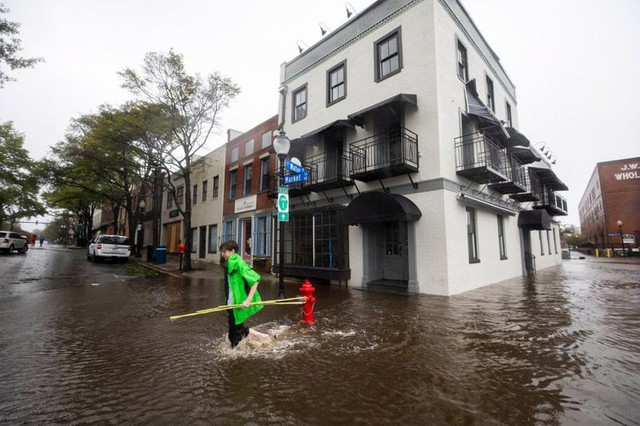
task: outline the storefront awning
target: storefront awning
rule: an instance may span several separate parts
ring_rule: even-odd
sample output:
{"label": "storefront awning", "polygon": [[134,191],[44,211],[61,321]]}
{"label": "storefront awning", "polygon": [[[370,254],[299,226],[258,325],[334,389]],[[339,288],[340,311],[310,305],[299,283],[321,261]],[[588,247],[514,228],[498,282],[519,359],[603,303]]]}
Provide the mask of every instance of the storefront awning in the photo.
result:
{"label": "storefront awning", "polygon": [[529,147],[516,146],[509,149],[510,153],[517,158],[524,164],[529,164],[540,160],[540,157]]}
{"label": "storefront awning", "polygon": [[551,217],[546,210],[542,209],[538,209],[536,210],[525,210],[520,212],[518,218],[518,227],[533,230],[551,230]]}
{"label": "storefront awning", "polygon": [[[503,141],[507,141],[507,144],[511,146],[518,145],[525,143],[529,144],[528,139],[522,135],[516,130],[512,128],[506,128],[503,124],[495,115],[480,99],[475,86],[475,79],[471,79],[465,86],[465,91],[467,106],[467,113],[477,118],[481,124],[481,130],[499,138]],[[525,138],[521,140],[518,136],[518,141],[512,138],[519,135]]]}
{"label": "storefront awning", "polygon": [[327,130],[334,128],[344,127],[349,128],[354,128],[355,126],[346,119],[341,119],[328,124],[317,129],[307,133],[301,136],[300,139],[304,139],[312,137],[317,135]]}
{"label": "storefront awning", "polygon": [[529,166],[528,168],[530,172],[534,172],[539,179],[543,182],[547,184],[552,191],[564,191],[568,190],[567,185],[560,180],[557,176],[554,171],[548,168],[542,167],[535,167]]}
{"label": "storefront awning", "polygon": [[421,212],[415,204],[407,198],[401,195],[384,192],[375,191],[364,193],[353,199],[344,211],[344,220],[347,225],[352,225],[368,223],[377,223],[389,221],[417,221],[422,216]]}
{"label": "storefront awning", "polygon": [[475,88],[475,79],[465,85],[466,89],[467,113],[474,116],[480,120],[483,124],[491,126],[500,124],[500,122],[484,103],[480,100]]}
{"label": "storefront awning", "polygon": [[506,127],[507,132],[509,133],[510,137],[509,141],[511,146],[515,146],[530,147],[530,141],[524,134],[520,133],[517,129],[510,127]]}
{"label": "storefront awning", "polygon": [[414,94],[398,94],[381,102],[377,103],[355,113],[349,115],[348,118],[349,120],[358,125],[362,125],[364,122],[364,116],[368,113],[380,108],[386,106],[396,103],[397,104],[406,104],[416,106],[417,104],[417,96]]}

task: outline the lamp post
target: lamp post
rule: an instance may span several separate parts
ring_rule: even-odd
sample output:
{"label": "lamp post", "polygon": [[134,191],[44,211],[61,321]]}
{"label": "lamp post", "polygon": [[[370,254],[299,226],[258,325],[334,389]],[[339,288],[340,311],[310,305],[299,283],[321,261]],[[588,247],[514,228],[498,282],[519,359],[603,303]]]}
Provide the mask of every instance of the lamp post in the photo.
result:
{"label": "lamp post", "polygon": [[[274,138],[273,145],[274,150],[279,160],[279,172],[278,185],[279,187],[284,186],[284,163],[290,149],[290,140],[286,137],[286,133],[281,129],[278,135]],[[279,233],[279,263],[278,270],[279,282],[278,299],[285,299],[284,288],[284,223],[278,221]]]}
{"label": "lamp post", "polygon": [[622,229],[623,222],[620,220],[618,220],[617,223],[621,240],[621,244],[623,251],[623,255],[626,255],[626,247],[624,243],[624,235]]}
{"label": "lamp post", "polygon": [[142,215],[146,206],[144,199],[141,199],[138,205],[139,209],[138,220],[138,224],[136,228],[135,245],[136,257],[141,257],[141,248],[143,245],[142,239],[140,234],[142,229]]}

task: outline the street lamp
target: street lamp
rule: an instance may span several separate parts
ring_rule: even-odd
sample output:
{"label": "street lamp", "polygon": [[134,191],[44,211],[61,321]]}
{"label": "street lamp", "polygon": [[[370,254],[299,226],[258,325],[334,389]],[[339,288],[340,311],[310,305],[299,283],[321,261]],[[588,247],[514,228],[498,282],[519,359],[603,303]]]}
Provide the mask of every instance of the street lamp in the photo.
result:
{"label": "street lamp", "polygon": [[[278,135],[274,138],[273,145],[274,150],[279,160],[279,187],[284,185],[284,163],[290,149],[290,140],[286,137],[286,133],[281,129]],[[285,299],[284,288],[284,223],[278,221],[279,231],[279,265],[278,269],[279,283],[278,299]]]}
{"label": "street lamp", "polygon": [[619,231],[619,234],[621,239],[621,243],[623,251],[623,255],[626,255],[626,247],[624,243],[624,235],[622,229],[623,222],[620,220],[618,220],[617,223]]}
{"label": "street lamp", "polygon": [[142,215],[146,206],[144,199],[141,199],[138,205],[139,209],[138,218],[138,224],[136,228],[135,245],[136,257],[141,257],[141,247],[143,246],[143,242],[141,237],[142,225]]}

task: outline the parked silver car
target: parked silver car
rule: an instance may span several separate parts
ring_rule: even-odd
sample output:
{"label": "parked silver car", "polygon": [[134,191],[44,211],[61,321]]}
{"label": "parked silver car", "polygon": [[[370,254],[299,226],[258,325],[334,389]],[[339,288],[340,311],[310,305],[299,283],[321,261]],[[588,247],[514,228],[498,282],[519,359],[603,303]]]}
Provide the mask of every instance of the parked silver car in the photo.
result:
{"label": "parked silver car", "polygon": [[19,251],[21,253],[26,253],[28,250],[28,243],[26,239],[19,234],[15,232],[9,231],[0,231],[0,250],[1,250],[7,253],[10,253],[15,250]]}
{"label": "parked silver car", "polygon": [[131,244],[129,240],[126,236],[112,235],[101,235],[92,240],[88,246],[87,259],[91,261],[108,258],[125,262],[127,261],[131,253]]}

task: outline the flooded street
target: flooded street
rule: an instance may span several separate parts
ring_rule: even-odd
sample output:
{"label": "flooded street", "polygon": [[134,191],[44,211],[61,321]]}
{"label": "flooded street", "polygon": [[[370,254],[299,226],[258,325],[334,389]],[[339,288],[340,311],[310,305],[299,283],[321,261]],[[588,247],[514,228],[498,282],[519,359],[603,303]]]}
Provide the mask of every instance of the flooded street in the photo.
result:
{"label": "flooded street", "polygon": [[[569,260],[530,279],[516,279],[454,297],[406,296],[364,292],[343,287],[317,286],[316,323],[312,326],[300,325],[300,306],[267,306],[247,324],[277,337],[269,347],[253,349],[244,345],[232,352],[226,342],[226,315],[222,312],[169,322],[169,316],[224,304],[222,275],[214,272],[211,279],[182,279],[152,274],[134,265],[86,262],[85,251],[46,247],[23,255],[0,255],[0,423],[34,423],[276,424],[640,424],[640,265]],[[260,290],[265,300],[277,295],[277,283],[263,283]],[[287,285],[287,297],[297,295],[296,287]]]}

